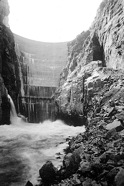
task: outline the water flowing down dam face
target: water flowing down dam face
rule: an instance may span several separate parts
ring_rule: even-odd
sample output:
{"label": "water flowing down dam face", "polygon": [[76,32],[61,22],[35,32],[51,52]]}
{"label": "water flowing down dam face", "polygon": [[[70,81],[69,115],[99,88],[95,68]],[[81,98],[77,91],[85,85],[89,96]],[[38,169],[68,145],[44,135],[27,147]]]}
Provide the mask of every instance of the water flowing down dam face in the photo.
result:
{"label": "water flowing down dam face", "polygon": [[55,116],[55,108],[56,110],[54,100],[50,98],[33,98],[29,97],[27,98],[20,98],[19,100],[19,104],[20,112],[21,114],[26,116],[26,117],[30,123],[38,123],[43,121],[46,120],[51,119],[49,120],[54,120]]}
{"label": "water flowing down dam face", "polygon": [[[79,133],[84,131],[84,127],[77,127],[69,126],[58,120],[54,122],[48,121],[39,124],[35,124],[25,123],[21,118],[17,118],[17,120],[14,119],[15,124],[0,126],[0,155],[1,153],[0,160],[0,184],[6,186],[24,186],[29,179],[33,184],[37,184],[38,174],[39,170],[44,163],[48,160],[51,160],[55,166],[59,166],[61,164],[63,155],[63,149],[67,147],[66,138],[70,136],[73,136]],[[56,159],[57,155],[60,151],[60,159]]]}
{"label": "water flowing down dam face", "polygon": [[18,57],[19,69],[20,74],[21,88],[20,94],[18,97],[18,108],[19,112],[27,117],[29,122],[33,123],[37,123],[42,122],[47,119],[49,119],[54,120],[55,112],[55,107],[54,100],[52,99],[59,84],[60,72],[61,74],[62,70],[66,65],[67,61],[68,51],[67,42],[53,43],[42,42],[30,40],[14,34],[15,41],[15,45],[16,53]]}

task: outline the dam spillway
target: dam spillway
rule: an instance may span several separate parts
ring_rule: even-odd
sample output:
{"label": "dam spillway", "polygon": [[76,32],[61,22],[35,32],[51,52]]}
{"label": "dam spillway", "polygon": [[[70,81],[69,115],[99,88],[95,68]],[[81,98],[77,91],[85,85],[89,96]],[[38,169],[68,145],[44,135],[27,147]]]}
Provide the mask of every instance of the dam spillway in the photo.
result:
{"label": "dam spillway", "polygon": [[54,95],[55,91],[58,86],[60,74],[62,70],[66,65],[67,61],[67,55],[68,51],[67,46],[67,42],[57,43],[49,43],[30,40],[14,34],[15,41],[15,45],[16,53],[18,57],[20,77],[21,81],[21,91],[18,100],[18,110],[19,112],[27,117],[29,122],[41,122],[47,119],[54,119],[55,108],[54,99],[51,97]]}

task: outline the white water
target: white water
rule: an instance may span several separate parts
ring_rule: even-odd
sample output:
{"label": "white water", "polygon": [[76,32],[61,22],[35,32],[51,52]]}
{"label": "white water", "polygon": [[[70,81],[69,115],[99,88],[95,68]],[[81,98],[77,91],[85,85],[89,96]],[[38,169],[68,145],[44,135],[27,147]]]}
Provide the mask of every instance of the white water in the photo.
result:
{"label": "white water", "polygon": [[[84,132],[84,127],[76,127],[65,125],[62,121],[58,120],[54,122],[48,121],[38,124],[34,124],[26,123],[16,116],[12,116],[11,121],[14,121],[14,124],[10,125],[6,125],[0,126],[0,184],[3,186],[24,186],[29,179],[33,184],[37,184],[38,172],[41,167],[47,160],[51,160],[55,166],[59,166],[61,164],[63,155],[63,149],[67,147],[66,138],[69,136],[74,136],[79,133]],[[55,154],[61,152],[60,159],[56,159],[57,155]]]}
{"label": "white water", "polygon": [[17,115],[14,103],[10,95],[8,93],[8,98],[10,101],[11,106],[10,117],[11,124],[12,122],[13,124],[17,122],[17,119],[19,119],[17,116]]}

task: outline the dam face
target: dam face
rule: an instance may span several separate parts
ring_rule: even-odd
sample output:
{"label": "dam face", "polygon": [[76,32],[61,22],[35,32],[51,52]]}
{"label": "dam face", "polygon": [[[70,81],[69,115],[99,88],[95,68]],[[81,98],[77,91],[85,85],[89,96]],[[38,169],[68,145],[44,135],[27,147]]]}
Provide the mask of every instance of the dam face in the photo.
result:
{"label": "dam face", "polygon": [[47,119],[51,119],[54,120],[55,110],[55,106],[53,96],[57,87],[58,87],[59,80],[60,74],[62,70],[66,65],[67,61],[67,42],[59,43],[48,43],[30,40],[14,34],[16,50],[16,53],[18,57],[20,77],[21,81],[21,90],[20,95],[18,99],[18,111],[22,114],[27,117],[29,122],[35,122],[37,123]]}

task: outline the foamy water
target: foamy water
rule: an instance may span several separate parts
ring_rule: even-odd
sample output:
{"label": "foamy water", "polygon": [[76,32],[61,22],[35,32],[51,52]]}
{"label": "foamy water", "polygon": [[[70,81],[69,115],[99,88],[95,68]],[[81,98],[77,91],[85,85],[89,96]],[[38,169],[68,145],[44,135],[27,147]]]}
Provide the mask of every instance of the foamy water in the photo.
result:
{"label": "foamy water", "polygon": [[[41,167],[47,160],[51,160],[55,166],[59,166],[61,164],[63,155],[63,149],[67,147],[66,138],[70,136],[74,136],[84,131],[85,130],[83,126],[77,127],[69,126],[63,123],[62,121],[58,120],[54,122],[48,121],[38,124],[33,124],[22,122],[21,118],[15,117],[13,121],[15,123],[12,125],[6,125],[0,126],[0,182],[2,186],[24,186],[29,179],[33,184],[37,184],[38,172]],[[60,159],[55,158],[60,151]]]}

